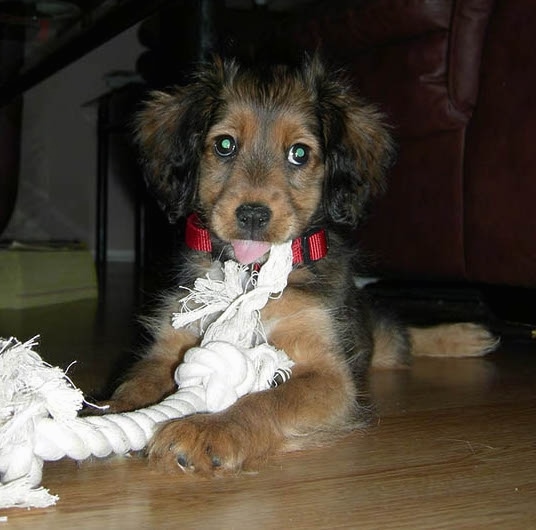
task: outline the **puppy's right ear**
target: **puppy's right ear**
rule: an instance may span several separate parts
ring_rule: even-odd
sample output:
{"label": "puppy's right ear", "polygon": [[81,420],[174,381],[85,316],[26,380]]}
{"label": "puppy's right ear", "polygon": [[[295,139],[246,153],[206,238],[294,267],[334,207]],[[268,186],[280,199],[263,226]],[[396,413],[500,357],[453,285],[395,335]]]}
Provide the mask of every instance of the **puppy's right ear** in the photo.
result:
{"label": "puppy's right ear", "polygon": [[141,153],[141,161],[148,186],[171,223],[187,213],[194,205],[197,188],[199,160],[202,154],[206,135],[216,110],[223,72],[223,67],[221,63],[205,70],[192,85],[174,88],[171,92],[154,91],[138,115],[135,122],[136,132],[135,138]]}

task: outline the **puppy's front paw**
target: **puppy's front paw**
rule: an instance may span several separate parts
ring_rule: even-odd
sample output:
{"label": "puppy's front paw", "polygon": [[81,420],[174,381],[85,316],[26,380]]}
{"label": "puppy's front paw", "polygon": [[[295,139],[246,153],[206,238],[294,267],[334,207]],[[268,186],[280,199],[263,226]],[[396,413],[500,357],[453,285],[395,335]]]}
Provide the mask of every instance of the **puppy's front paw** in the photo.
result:
{"label": "puppy's front paw", "polygon": [[148,451],[150,460],[166,471],[181,469],[185,472],[199,474],[207,476],[238,472],[242,467],[248,456],[249,436],[244,427],[232,421],[221,416],[209,414],[198,414],[187,418],[171,421],[163,425],[155,434],[149,446]]}

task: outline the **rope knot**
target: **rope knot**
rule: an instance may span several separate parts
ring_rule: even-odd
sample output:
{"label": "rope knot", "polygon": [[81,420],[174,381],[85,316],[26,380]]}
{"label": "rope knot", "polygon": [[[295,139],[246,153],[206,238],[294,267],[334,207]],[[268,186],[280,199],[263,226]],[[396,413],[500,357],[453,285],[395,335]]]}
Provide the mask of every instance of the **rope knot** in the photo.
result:
{"label": "rope knot", "polygon": [[202,386],[206,393],[206,404],[208,412],[217,412],[223,410],[231,405],[239,398],[248,393],[267,389],[274,385],[275,373],[288,375],[293,364],[284,353],[265,343],[252,348],[240,348],[235,345],[225,341],[213,341],[201,347],[191,348],[185,355],[184,361],[177,369],[175,373],[175,380],[180,390],[191,387]]}

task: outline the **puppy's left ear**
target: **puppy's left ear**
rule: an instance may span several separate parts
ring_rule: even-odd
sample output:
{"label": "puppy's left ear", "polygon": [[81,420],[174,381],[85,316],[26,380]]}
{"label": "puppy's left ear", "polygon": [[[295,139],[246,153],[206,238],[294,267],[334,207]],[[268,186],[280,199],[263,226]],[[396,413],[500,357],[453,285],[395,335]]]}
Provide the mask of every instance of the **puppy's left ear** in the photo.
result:
{"label": "puppy's left ear", "polygon": [[386,173],[394,161],[395,149],[382,114],[354,94],[347,83],[338,76],[327,72],[320,60],[315,56],[309,63],[309,75],[313,76],[322,131],[325,153],[326,175],[323,199],[325,212],[330,220],[336,224],[356,227],[364,215],[369,198],[383,191],[386,184]]}

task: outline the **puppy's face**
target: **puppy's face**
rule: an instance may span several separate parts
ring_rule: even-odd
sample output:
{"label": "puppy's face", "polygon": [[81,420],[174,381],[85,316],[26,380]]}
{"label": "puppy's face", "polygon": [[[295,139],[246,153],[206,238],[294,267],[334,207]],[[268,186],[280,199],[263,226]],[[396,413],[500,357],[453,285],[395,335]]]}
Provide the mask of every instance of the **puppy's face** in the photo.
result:
{"label": "puppy's face", "polygon": [[219,238],[226,242],[251,241],[278,243],[297,237],[305,231],[320,206],[325,172],[324,157],[319,139],[318,125],[312,104],[303,98],[286,94],[284,101],[278,101],[277,95],[265,94],[263,98],[251,91],[247,98],[239,98],[233,94],[228,97],[217,120],[209,129],[200,161],[199,176],[198,203],[211,231]]}
{"label": "puppy's face", "polygon": [[219,239],[232,244],[237,260],[247,262],[255,260],[266,251],[271,243],[279,243],[298,237],[313,224],[357,224],[368,196],[382,187],[384,171],[390,161],[391,149],[390,139],[375,110],[350,94],[347,86],[337,79],[332,79],[316,58],[296,70],[279,67],[258,74],[242,68],[237,63],[216,61],[214,65],[201,70],[193,84],[170,93],[156,93],[140,115],[138,126],[138,140],[141,146],[149,182],[171,219],[193,209],[200,213],[209,230]]}

